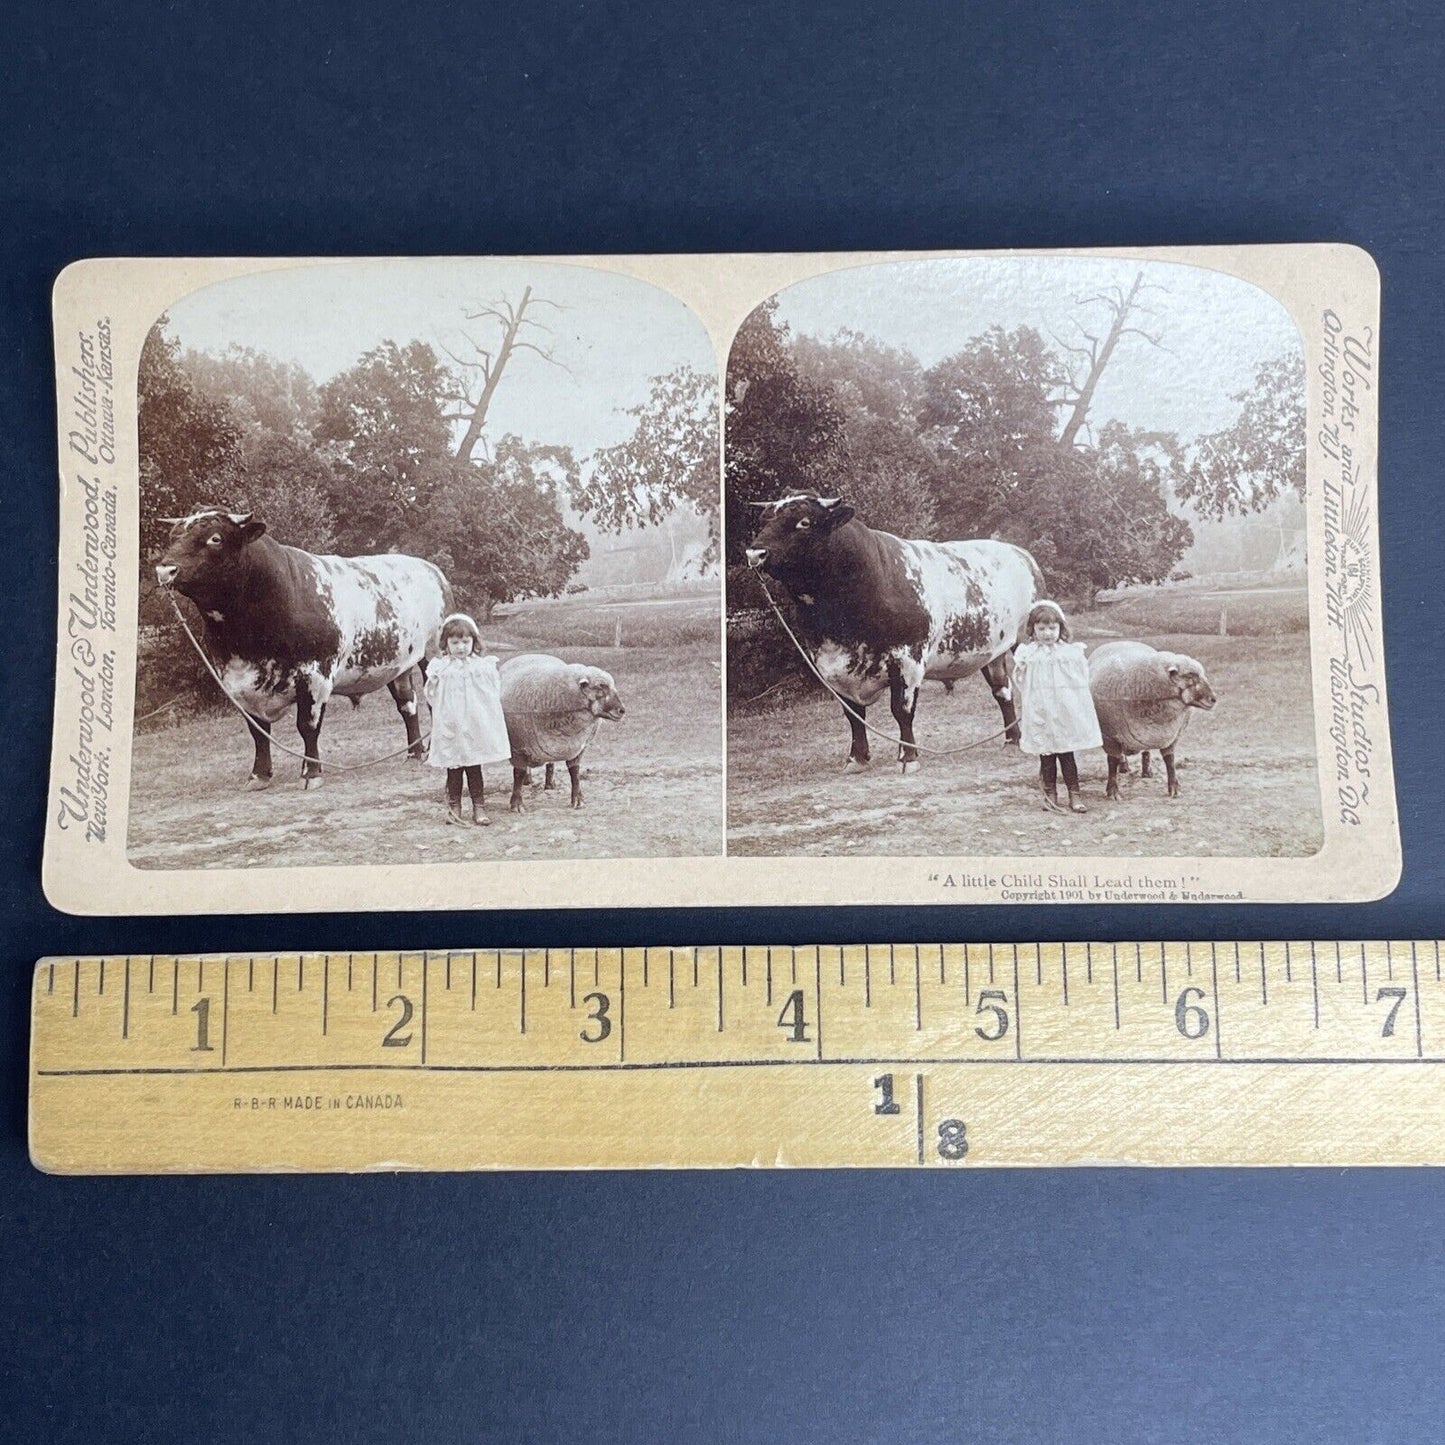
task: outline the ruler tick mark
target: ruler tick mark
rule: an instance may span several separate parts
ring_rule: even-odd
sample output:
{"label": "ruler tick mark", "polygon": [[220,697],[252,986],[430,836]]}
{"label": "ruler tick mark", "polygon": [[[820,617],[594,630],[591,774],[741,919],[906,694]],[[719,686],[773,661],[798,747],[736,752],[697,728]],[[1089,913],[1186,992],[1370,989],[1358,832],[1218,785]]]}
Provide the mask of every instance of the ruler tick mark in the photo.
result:
{"label": "ruler tick mark", "polygon": [[1310,955],[1313,1013],[1313,1026],[1316,1031],[1320,1026],[1318,985],[1317,974],[1317,961],[1315,944],[1311,941],[1310,948]]}
{"label": "ruler tick mark", "polygon": [[[279,956],[273,959],[273,996],[272,1011],[273,1015],[277,1014],[279,999]],[[375,1006],[375,998],[372,1005]]]}
{"label": "ruler tick mark", "polygon": [[1136,983],[1142,984],[1142,955],[1141,946],[1137,941],[1135,945],[1136,963]]}
{"label": "ruler tick mark", "polygon": [[422,959],[422,985],[420,1035],[421,1064],[425,1065],[427,1061],[429,982],[429,953],[423,950]]}
{"label": "ruler tick mark", "polygon": [[1165,945],[1161,943],[1160,948],[1161,986],[1162,1001],[1167,1008],[1169,1001],[1167,974],[1167,962]]}
{"label": "ruler tick mark", "polygon": [[1393,982],[1393,961],[1390,942],[1387,939],[1386,946],[1387,968],[1387,981]]}
{"label": "ruler tick mark", "polygon": [[724,1003],[722,950],[719,946],[717,950],[717,1030],[720,1034],[724,1029]]}
{"label": "ruler tick mark", "polygon": [[1286,940],[1285,948],[1286,981],[1292,984],[1292,960],[1290,943]]}
{"label": "ruler tick mark", "polygon": [[526,994],[527,972],[527,956],[524,949],[521,956],[520,1012],[519,1021],[521,1035],[526,1035]]}
{"label": "ruler tick mark", "polygon": [[379,966],[377,957],[374,954],[373,958],[372,975],[372,987],[371,1008],[373,1013],[377,1010],[378,1002],[378,968]]}
{"label": "ruler tick mark", "polygon": [[823,1059],[823,1029],[822,1006],[821,967],[821,946],[815,949],[815,980],[817,1023],[817,1058],[820,1063]]}
{"label": "ruler tick mark", "polygon": [[254,992],[254,968],[255,960],[252,958],[248,960],[248,992]]}
{"label": "ruler tick mark", "polygon": [[766,954],[766,972],[765,976],[766,988],[766,1003],[771,1006],[773,999],[772,947],[768,946]]}
{"label": "ruler tick mark", "polygon": [[[476,953],[472,952],[471,958],[470,1001],[470,1009],[475,1012],[476,1006],[476,990],[477,962]],[[571,1004],[575,1007],[575,985]]]}
{"label": "ruler tick mark", "polygon": [[939,982],[941,986],[946,985],[946,959],[944,946],[940,943],[939,948]]}
{"label": "ruler tick mark", "polygon": [[149,956],[148,981],[147,993],[154,993],[155,955]]}
{"label": "ruler tick mark", "polygon": [[72,1013],[72,1017],[78,1017],[79,1009],[79,1003],[80,963],[78,958],[74,964],[74,989]]}
{"label": "ruler tick mark", "polygon": [[895,960],[895,946],[889,943],[889,979],[890,985],[896,985]]}
{"label": "ruler tick mark", "polygon": [[230,960],[228,956],[223,962],[223,988],[221,1066],[226,1068],[228,1045],[229,987],[229,972]]}
{"label": "ruler tick mark", "polygon": [[864,945],[864,957],[865,1007],[871,1007],[871,945]]}
{"label": "ruler tick mark", "polygon": [[920,950],[915,946],[914,952],[915,994],[915,1031],[922,1031],[921,982],[921,965]]}
{"label": "ruler tick mark", "polygon": [[675,1008],[675,952],[669,947],[669,1009]]}
{"label": "ruler tick mark", "polygon": [[1067,945],[1065,942],[1061,947],[1062,1002],[1065,1007],[1069,1007],[1067,956]]}
{"label": "ruler tick mark", "polygon": [[1417,1058],[1423,1059],[1422,1015],[1418,979],[1418,964],[1416,943],[1412,940],[1410,945],[1411,953],[1411,970],[1416,1019],[1416,1030]]}
{"label": "ruler tick mark", "polygon": [[130,959],[128,955],[124,962],[124,981],[122,1019],[122,1038],[127,1040],[129,1027],[130,972]]}
{"label": "ruler tick mark", "polygon": [[1262,1006],[1268,1006],[1267,976],[1265,946],[1262,940],[1259,945],[1260,965],[1261,995]]}
{"label": "ruler tick mark", "polygon": [[796,946],[790,946],[791,981],[795,986],[797,982],[797,961]]}
{"label": "ruler tick mark", "polygon": [[1093,984],[1092,963],[1092,943],[1086,943],[1086,980],[1089,984]]}
{"label": "ruler tick mark", "polygon": [[1217,952],[1215,943],[1211,942],[1210,949],[1214,1012],[1214,1035],[1216,1060],[1222,1061],[1222,1045],[1220,1019],[1221,1012],[1219,998],[1217,962]]}
{"label": "ruler tick mark", "polygon": [[322,1010],[322,1033],[323,1037],[327,1036],[329,1021],[329,954],[323,956],[323,987]]}
{"label": "ruler tick mark", "polygon": [[1114,1027],[1117,1032],[1121,1027],[1119,991],[1118,980],[1118,963],[1117,944],[1111,947],[1112,960],[1113,990]]}
{"label": "ruler tick mark", "polygon": [[172,1012],[173,1016],[178,1015],[178,994],[179,960],[173,960],[173,985]]}
{"label": "ruler tick mark", "polygon": [[743,946],[741,953],[741,982],[743,987],[746,988],[748,983],[747,972],[747,947]]}
{"label": "ruler tick mark", "polygon": [[53,994],[54,990],[54,984],[55,966],[53,962],[48,966],[48,982],[47,993]]}
{"label": "ruler tick mark", "polygon": [[452,957],[451,951],[446,952],[445,959],[445,982],[444,986],[447,991],[451,990]]}
{"label": "ruler tick mark", "polygon": [[104,995],[105,989],[105,981],[106,961],[103,957],[99,962],[98,981],[98,995]]}
{"label": "ruler tick mark", "polygon": [[354,956],[350,952],[348,955],[347,974],[347,989],[349,993],[353,988],[353,974]]}

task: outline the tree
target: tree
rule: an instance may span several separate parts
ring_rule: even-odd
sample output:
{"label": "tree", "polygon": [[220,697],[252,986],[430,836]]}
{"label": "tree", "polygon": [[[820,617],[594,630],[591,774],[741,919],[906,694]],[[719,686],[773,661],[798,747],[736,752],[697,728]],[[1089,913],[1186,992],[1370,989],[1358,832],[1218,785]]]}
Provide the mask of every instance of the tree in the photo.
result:
{"label": "tree", "polygon": [[415,340],[403,346],[389,339],[363,355],[356,365],[329,381],[321,390],[314,435],[330,465],[329,504],[338,521],[338,540],[342,551],[359,555],[400,545],[423,476],[451,457],[450,427],[445,410],[455,394],[455,381],[428,344]]}
{"label": "tree", "polygon": [[533,296],[529,285],[515,307],[506,299],[463,312],[468,322],[488,321],[499,331],[491,346],[484,346],[469,332],[463,332],[473,357],[465,359],[448,350],[448,354],[456,365],[457,407],[448,418],[466,422],[454,455],[460,461],[470,461],[482,435],[492,400],[508,362],[515,352],[531,352],[551,364],[560,366],[549,349],[522,335],[524,327],[550,334],[540,323],[526,315],[530,306],[548,306],[561,310],[557,303]]}
{"label": "tree", "polygon": [[197,391],[227,405],[242,432],[256,431],[309,444],[318,406],[318,389],[311,375],[298,363],[284,361],[254,349],[233,344],[219,355],[187,349],[181,363]]}
{"label": "tree", "polygon": [[1137,273],[1127,294],[1120,286],[1084,299],[1080,305],[1103,306],[1109,324],[1102,338],[1086,331],[1076,322],[1084,345],[1058,342],[1076,362],[1067,372],[1068,383],[1058,401],[1071,408],[1060,435],[1061,445],[1073,448],[1087,419],[1096,388],[1121,338],[1127,335],[1141,336],[1153,346],[1161,345],[1160,338],[1142,327],[1128,324],[1132,315],[1147,310],[1138,299],[1145,286],[1142,271]]}
{"label": "tree", "polygon": [[718,550],[718,458],[717,387],[715,378],[686,365],[652,378],[649,399],[626,410],[635,423],[633,433],[625,442],[596,452],[586,473],[572,490],[571,499],[576,510],[590,516],[603,531],[620,532],[630,527],[665,524],[676,508],[684,505],[707,520],[709,541],[705,562],[716,558]]}
{"label": "tree", "polygon": [[919,425],[937,463],[933,479],[937,523],[944,537],[962,538],[991,535],[1018,509],[1017,493],[1063,477],[1056,458],[1054,394],[1064,376],[1061,364],[1036,330],[1024,326],[1008,333],[996,325],[924,373]]}
{"label": "tree", "polygon": [[845,418],[831,387],[802,376],[789,348],[788,328],[776,322],[777,297],[771,297],[751,313],[738,330],[728,360],[726,403],[726,530],[729,564],[740,564],[753,521],[748,504],[818,487],[833,477]]}
{"label": "tree", "polygon": [[919,419],[924,401],[923,370],[911,354],[846,329],[826,343],[803,337],[794,342],[793,352],[801,377],[830,389],[844,418],[839,443],[818,466],[819,489],[843,496],[878,527],[908,537],[930,536],[936,523],[937,460],[922,438]]}
{"label": "tree", "polygon": [[167,334],[168,317],[164,315],[149,330],[142,348],[137,379],[140,505],[143,567],[149,552],[163,545],[168,531],[158,518],[185,515],[201,506],[224,500],[232,481],[241,435],[227,405],[197,390],[181,365],[179,342]]}
{"label": "tree", "polygon": [[421,478],[410,546],[441,567],[453,584],[458,604],[486,618],[495,602],[522,596],[555,595],[562,591],[588,553],[586,539],[564,522],[560,500],[576,479],[576,462],[567,448],[525,445],[518,437],[508,435],[498,442],[493,460],[468,463],[445,457],[427,465]]}
{"label": "tree", "polygon": [[1193,457],[1178,483],[1178,496],[1194,505],[1201,515],[1218,519],[1230,513],[1258,512],[1289,493],[1303,500],[1306,486],[1305,444],[1306,430],[1305,373],[1302,353],[1293,351],[1258,365],[1251,387],[1232,396],[1241,411],[1231,427],[1196,438]]}

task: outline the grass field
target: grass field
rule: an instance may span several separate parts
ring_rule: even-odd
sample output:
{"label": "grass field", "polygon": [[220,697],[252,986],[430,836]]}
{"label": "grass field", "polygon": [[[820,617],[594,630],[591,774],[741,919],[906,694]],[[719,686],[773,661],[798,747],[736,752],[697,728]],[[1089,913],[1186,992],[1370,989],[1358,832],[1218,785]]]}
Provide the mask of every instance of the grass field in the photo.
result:
{"label": "grass field", "polygon": [[[778,707],[734,710],[729,720],[729,852],[741,855],[886,856],[1043,856],[1065,854],[1136,856],[1302,856],[1319,850],[1323,837],[1316,764],[1307,633],[1287,629],[1270,636],[1148,635],[1155,646],[1189,653],[1204,664],[1220,701],[1212,713],[1193,712],[1179,747],[1181,797],[1169,800],[1159,760],[1154,779],[1139,779],[1137,761],[1118,804],[1104,800],[1107,765],[1102,749],[1079,755],[1087,816],[1057,816],[1041,810],[1036,760],[996,740],[956,757],[924,757],[919,773],[904,779],[888,741],[872,737],[873,763],[864,774],[843,775],[850,733],[839,705],[818,688]],[[1000,727],[999,711],[983,681],[970,677],[949,695],[936,683],[924,684],[915,735],[923,746],[947,748],[989,735]],[[1076,636],[1101,639],[1127,633],[1115,608],[1077,618]],[[885,704],[870,711],[870,720],[893,729]]]}
{"label": "grass field", "polygon": [[[274,786],[261,793],[244,791],[253,751],[242,720],[232,714],[143,733],[135,739],[128,853],[138,867],[205,868],[579,858],[680,856],[720,852],[723,820],[717,593],[712,591],[712,640],[605,646],[560,643],[568,613],[581,626],[593,604],[568,601],[543,609],[517,608],[483,628],[487,643],[505,657],[515,650],[544,650],[611,671],[628,712],[618,723],[603,722],[583,761],[584,808],[569,808],[566,769],[559,766],[559,790],[528,794],[528,813],[509,814],[510,770],[506,763],[486,771],[489,828],[452,828],[443,823],[442,773],[402,757],[361,772],[330,771],[321,790],[300,789],[299,761],[276,752]],[[321,737],[322,763],[362,761],[405,744],[403,727],[384,689],[354,710],[344,702],[330,707]],[[674,607],[667,598],[629,605],[638,616],[632,637],[672,637]],[[275,738],[300,749],[293,723],[285,719],[275,727]]]}

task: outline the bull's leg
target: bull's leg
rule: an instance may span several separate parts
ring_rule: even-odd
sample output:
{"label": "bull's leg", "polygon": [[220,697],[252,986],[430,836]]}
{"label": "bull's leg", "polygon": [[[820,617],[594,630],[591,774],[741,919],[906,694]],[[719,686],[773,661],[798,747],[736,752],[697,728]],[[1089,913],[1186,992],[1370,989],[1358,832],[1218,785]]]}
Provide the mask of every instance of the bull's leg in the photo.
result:
{"label": "bull's leg", "polygon": [[[567,767],[571,783],[570,806],[574,809],[580,809],[583,805],[583,799],[580,781],[580,767],[581,753],[575,758],[567,760]],[[548,771],[549,780],[552,772],[552,765],[548,764]]]}
{"label": "bull's leg", "polygon": [[890,669],[889,675],[891,712],[899,729],[899,760],[903,774],[908,775],[918,771],[919,765],[913,725],[918,701],[919,687],[915,684],[911,686],[903,676],[901,668],[895,667]]}
{"label": "bull's leg", "polygon": [[1175,752],[1172,746],[1161,750],[1161,755],[1165,764],[1167,780],[1167,795],[1172,798],[1178,797],[1180,792],[1176,768]]}
{"label": "bull's leg", "polygon": [[247,791],[264,790],[271,785],[273,773],[270,742],[271,734],[271,723],[268,719],[252,714],[247,714],[255,751],[253,766],[247,785]]}
{"label": "bull's leg", "polygon": [[[543,786],[544,790],[556,790],[557,786],[554,774],[555,765],[550,762],[546,764]],[[574,797],[573,806],[580,806],[578,799],[580,795],[575,790],[574,783]],[[573,767],[573,763],[568,762],[569,772]]]}
{"label": "bull's leg", "polygon": [[410,669],[387,686],[405,726],[409,756],[414,759],[425,759],[427,750],[421,734],[416,693]]}
{"label": "bull's leg", "polygon": [[1113,801],[1119,801],[1121,796],[1118,778],[1121,770],[1121,756],[1112,751],[1108,751],[1108,778],[1106,788],[1106,798]]}
{"label": "bull's leg", "polygon": [[1011,651],[1004,654],[985,665],[982,671],[1002,714],[1006,744],[1019,744],[1020,732],[1013,692],[1013,657]]}
{"label": "bull's leg", "polygon": [[509,811],[518,813],[526,811],[522,794],[529,781],[529,768],[518,766],[514,761],[513,766],[513,784],[509,802]]}
{"label": "bull's leg", "polygon": [[850,726],[851,734],[851,743],[849,756],[845,768],[845,772],[852,773],[860,772],[868,766],[870,759],[870,751],[868,735],[864,722],[866,715],[866,706],[853,702],[846,702],[843,707]]}
{"label": "bull's leg", "polygon": [[303,742],[304,760],[302,767],[302,786],[306,789],[317,789],[323,784],[319,756],[319,735],[331,689],[322,677],[313,675],[297,681],[297,728]]}
{"label": "bull's leg", "polygon": [[1146,748],[1142,753],[1141,757],[1140,778],[1150,778],[1153,776],[1150,751]]}

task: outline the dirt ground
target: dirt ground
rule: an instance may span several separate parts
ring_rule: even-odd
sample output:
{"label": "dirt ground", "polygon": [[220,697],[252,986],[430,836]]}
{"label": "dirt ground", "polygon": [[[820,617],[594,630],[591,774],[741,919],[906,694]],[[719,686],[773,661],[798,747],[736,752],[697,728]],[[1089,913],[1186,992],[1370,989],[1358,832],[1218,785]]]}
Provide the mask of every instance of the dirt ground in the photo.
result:
{"label": "dirt ground", "polygon": [[[873,763],[865,774],[844,775],[850,733],[839,704],[820,692],[776,709],[734,712],[729,718],[728,848],[734,855],[903,856],[1096,854],[1122,856],[1303,856],[1317,851],[1324,841],[1316,765],[1307,632],[1277,636],[1151,636],[1155,646],[1191,654],[1204,664],[1220,701],[1212,712],[1193,712],[1179,747],[1181,797],[1167,798],[1162,763],[1156,756],[1154,778],[1140,779],[1136,759],[1119,804],[1104,800],[1107,760],[1101,749],[1079,755],[1086,816],[1059,816],[1043,811],[1037,791],[1037,761],[998,740],[952,758],[923,758],[919,773],[904,779],[887,740],[871,736]],[[947,748],[986,736],[1001,725],[997,706],[983,681],[970,677],[947,695],[939,683],[924,685],[915,732],[921,745]],[[887,705],[870,710],[869,721],[893,729]]]}
{"label": "dirt ground", "polygon": [[[402,756],[362,772],[329,771],[320,790],[301,790],[298,760],[274,752],[275,782],[264,792],[244,791],[253,752],[243,721],[232,713],[140,735],[135,741],[128,853],[138,867],[189,868],[443,862],[470,860],[685,856],[720,852],[723,826],[720,694],[717,640],[659,647],[561,647],[547,641],[536,648],[611,671],[628,712],[620,722],[603,722],[583,760],[584,808],[570,809],[566,767],[558,766],[558,790],[530,792],[524,815],[507,811],[512,776],[506,763],[486,770],[488,828],[456,828],[443,823],[442,773]],[[329,708],[321,737],[322,763],[360,761],[405,744],[404,729],[384,689],[354,710],[344,702]],[[484,629],[487,641],[506,657],[506,644],[528,646],[520,617]],[[293,724],[284,720],[274,728],[277,739],[299,748]]]}

